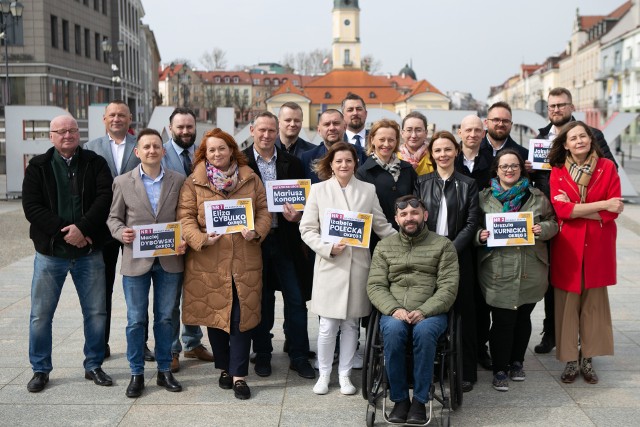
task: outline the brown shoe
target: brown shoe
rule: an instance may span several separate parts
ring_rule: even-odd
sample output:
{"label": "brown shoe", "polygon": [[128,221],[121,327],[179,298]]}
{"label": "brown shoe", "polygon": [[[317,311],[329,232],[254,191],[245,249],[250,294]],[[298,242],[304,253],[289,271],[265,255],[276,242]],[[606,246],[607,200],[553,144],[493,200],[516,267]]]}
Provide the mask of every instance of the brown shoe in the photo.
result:
{"label": "brown shoe", "polygon": [[205,348],[202,344],[192,350],[183,352],[186,358],[196,358],[200,360],[209,362],[213,362],[214,360],[213,354]]}
{"label": "brown shoe", "polygon": [[581,365],[581,371],[585,381],[590,384],[597,384],[599,379],[592,365],[592,358],[583,358]]}
{"label": "brown shoe", "polygon": [[172,360],[171,364],[170,369],[172,373],[176,373],[179,372],[180,369],[179,354],[173,354]]}
{"label": "brown shoe", "polygon": [[571,361],[566,364],[564,371],[561,376],[561,381],[564,383],[573,383],[577,377],[579,372],[578,365],[578,361]]}

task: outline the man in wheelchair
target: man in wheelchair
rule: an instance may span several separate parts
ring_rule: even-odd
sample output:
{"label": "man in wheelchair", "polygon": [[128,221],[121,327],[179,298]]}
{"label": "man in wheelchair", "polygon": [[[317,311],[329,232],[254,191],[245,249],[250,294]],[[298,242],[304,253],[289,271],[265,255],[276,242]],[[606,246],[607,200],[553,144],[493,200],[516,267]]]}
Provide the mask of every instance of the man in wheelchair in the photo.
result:
{"label": "man in wheelchair", "polygon": [[[384,357],[390,391],[390,399],[396,404],[388,418],[390,422],[416,424],[426,423],[426,404],[430,398],[429,393],[432,380],[434,361],[438,339],[447,327],[447,313],[455,301],[458,289],[459,271],[456,249],[448,239],[428,230],[426,224],[428,213],[423,202],[415,196],[409,195],[398,198],[395,205],[396,212],[395,219],[400,228],[400,233],[383,239],[376,247],[372,260],[368,281],[367,291],[372,304],[381,312],[380,327],[384,343]],[[407,343],[411,343],[414,357],[413,370],[413,402],[409,398],[409,387],[406,365]]]}

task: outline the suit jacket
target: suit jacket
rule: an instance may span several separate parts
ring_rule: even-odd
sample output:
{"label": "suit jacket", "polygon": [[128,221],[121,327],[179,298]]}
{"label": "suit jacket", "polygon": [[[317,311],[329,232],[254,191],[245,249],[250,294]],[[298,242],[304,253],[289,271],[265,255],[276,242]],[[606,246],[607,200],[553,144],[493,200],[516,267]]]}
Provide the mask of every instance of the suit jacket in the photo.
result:
{"label": "suit jacket", "polygon": [[[140,168],[136,168],[129,172],[117,177],[113,184],[113,198],[107,224],[113,237],[123,243],[122,236],[124,229],[137,225],[172,222],[176,222],[176,210],[180,192],[185,177],[176,172],[165,169],[156,215],[153,210],[145,189],[140,173]],[[139,276],[145,274],[151,269],[155,258],[133,258],[132,244],[124,244],[121,269],[121,274],[128,276]],[[159,258],[162,268],[166,271],[172,273],[178,273],[183,271],[183,256],[164,256]]]}
{"label": "suit jacket", "polygon": [[133,170],[140,162],[133,152],[136,145],[137,138],[127,132],[125,139],[125,149],[121,166],[119,170],[116,167],[112,152],[108,135],[96,139],[86,143],[83,148],[90,150],[95,152],[106,160],[111,172],[113,179],[117,176]]}
{"label": "suit jacket", "polygon": [[[320,180],[315,172],[312,168],[316,161],[325,156],[328,150],[323,142],[314,148],[303,153],[301,157],[305,178],[310,179],[312,184],[320,182]],[[363,165],[367,158],[365,151],[361,147],[354,146],[358,155],[358,164],[359,166]]]}
{"label": "suit jacket", "polygon": [[[162,146],[165,148],[166,153],[162,160],[162,164],[163,168],[178,172],[179,173],[184,176],[186,176],[181,156],[177,153],[172,143],[172,139],[171,139]],[[198,150],[199,145],[197,142],[194,146],[194,153]],[[192,163],[194,160],[192,157],[191,159]]]}
{"label": "suit jacket", "polygon": [[285,151],[289,154],[293,155],[300,159],[303,153],[307,151],[316,147],[317,146],[299,137],[297,139],[293,146],[290,146],[290,149],[288,151],[284,146],[281,141],[280,136],[278,136],[275,142],[276,147]]}
{"label": "suit jacket", "polygon": [[[301,291],[306,300],[309,300],[311,296],[312,278],[313,274],[308,257],[309,250],[302,242],[300,235],[299,226],[297,222],[293,223],[286,220],[281,213],[277,213],[278,226],[275,230],[275,235],[278,241],[279,245],[287,255],[293,261]],[[301,161],[296,157],[276,147],[277,156],[276,161],[276,175],[277,179],[304,179]],[[253,144],[243,151],[248,160],[248,166],[263,180],[255,158]]]}
{"label": "suit jacket", "polygon": [[329,208],[339,209],[373,214],[372,231],[381,238],[397,233],[387,221],[377,198],[375,185],[358,180],[354,175],[344,191],[335,177],[313,185],[300,224],[300,231],[304,242],[316,253],[314,270],[313,287],[310,310],[321,316],[337,319],[348,319],[368,316],[372,308],[366,292],[366,287],[371,260],[370,249],[347,246],[341,254],[333,257],[331,251],[333,244],[322,242],[321,231],[323,226],[325,210]]}

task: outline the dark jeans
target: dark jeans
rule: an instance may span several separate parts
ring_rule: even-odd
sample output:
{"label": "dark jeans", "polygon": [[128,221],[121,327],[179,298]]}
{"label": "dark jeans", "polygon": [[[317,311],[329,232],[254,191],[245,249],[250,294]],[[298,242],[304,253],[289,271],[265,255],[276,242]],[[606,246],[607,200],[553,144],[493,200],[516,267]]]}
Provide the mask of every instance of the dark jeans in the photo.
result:
{"label": "dark jeans", "polygon": [[281,248],[276,235],[270,233],[262,244],[263,272],[263,285],[261,315],[261,322],[252,332],[253,348],[257,358],[263,358],[270,359],[273,349],[271,331],[274,325],[275,289],[281,289],[284,302],[284,316],[286,327],[285,331],[289,346],[289,356],[291,361],[298,359],[306,359],[309,348],[309,342],[307,328],[307,310],[305,301],[302,293],[295,266],[291,258]]}
{"label": "dark jeans", "polygon": [[493,364],[493,370],[494,374],[500,371],[507,372],[509,365],[513,362],[523,362],[528,343],[530,338],[532,329],[530,317],[536,303],[520,305],[517,310],[505,309],[495,307],[491,307],[492,319],[492,326],[490,332],[490,346]]}
{"label": "dark jeans", "polygon": [[240,332],[239,326],[240,322],[240,307],[235,284],[232,284],[233,290],[233,298],[230,319],[230,334],[221,329],[213,328],[207,328],[208,335],[214,356],[215,364],[216,369],[227,370],[231,376],[243,377],[247,376],[248,370],[252,331]]}
{"label": "dark jeans", "polygon": [[[109,344],[112,303],[112,296],[116,273],[116,266],[118,258],[122,245],[118,240],[113,239],[107,242],[103,247],[102,252],[105,268],[106,298],[106,316],[105,339],[105,344]],[[146,341],[146,333],[145,335],[145,343]]]}

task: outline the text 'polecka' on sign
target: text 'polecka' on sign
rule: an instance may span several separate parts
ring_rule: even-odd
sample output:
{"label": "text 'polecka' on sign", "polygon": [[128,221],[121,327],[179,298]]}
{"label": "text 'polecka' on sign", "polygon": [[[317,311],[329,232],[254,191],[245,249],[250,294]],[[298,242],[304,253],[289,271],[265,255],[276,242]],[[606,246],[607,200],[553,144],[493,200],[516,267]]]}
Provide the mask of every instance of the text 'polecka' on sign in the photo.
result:
{"label": "text 'polecka' on sign", "polygon": [[303,211],[310,191],[311,183],[309,179],[274,180],[266,182],[266,189],[268,208],[269,212],[283,212],[285,203],[290,203],[298,211]]}
{"label": "text 'polecka' on sign", "polygon": [[490,233],[486,243],[488,247],[535,245],[535,240],[532,230],[533,224],[533,212],[509,212],[503,213],[486,214],[486,219],[487,229]]}
{"label": "text 'polecka' on sign", "polygon": [[207,233],[227,234],[239,232],[245,227],[251,230],[254,230],[254,216],[251,198],[237,199],[209,201],[204,202],[205,217]]}
{"label": "text 'polecka' on sign", "polygon": [[548,155],[552,144],[552,141],[544,139],[531,139],[529,145],[529,154],[528,159],[532,164],[534,170],[551,170],[551,166],[549,163]]}
{"label": "text 'polecka' on sign", "polygon": [[181,226],[179,222],[173,222],[171,223],[161,223],[145,225],[137,225],[132,227],[135,231],[135,236],[132,247],[133,251],[133,258],[140,258],[175,255],[177,254],[177,249],[181,241]]}
{"label": "text 'polecka' on sign", "polygon": [[323,220],[322,229],[322,241],[330,243],[342,243],[349,246],[369,248],[372,223],[372,214],[363,213],[334,209],[326,209]]}

